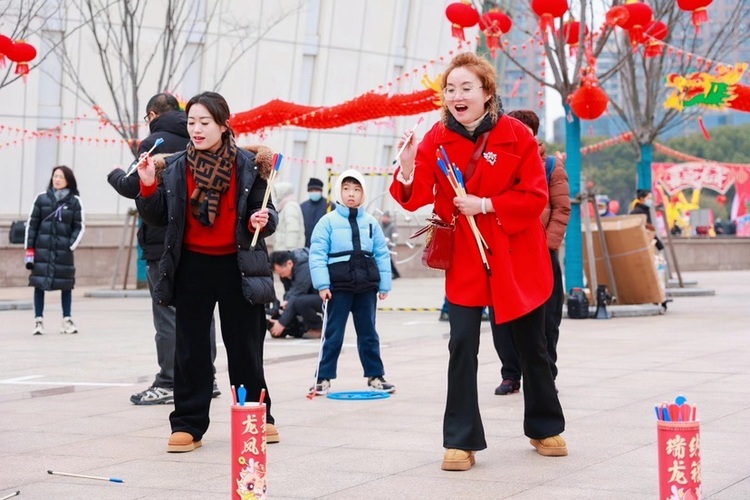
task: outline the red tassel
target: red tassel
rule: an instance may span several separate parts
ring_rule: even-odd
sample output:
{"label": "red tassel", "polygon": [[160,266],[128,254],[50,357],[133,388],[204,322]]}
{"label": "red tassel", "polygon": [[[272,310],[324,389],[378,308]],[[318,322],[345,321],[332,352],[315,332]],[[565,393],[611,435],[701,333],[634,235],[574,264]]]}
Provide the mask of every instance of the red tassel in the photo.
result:
{"label": "red tassel", "polygon": [[520,85],[523,79],[523,76],[520,76],[514,83],[513,87],[510,94],[511,97],[515,97],[517,94],[520,87]]}
{"label": "red tassel", "polygon": [[490,51],[491,58],[495,58],[497,49],[500,47],[499,42],[499,36],[487,35],[486,38],[487,46]]}
{"label": "red tassel", "polygon": [[704,137],[707,141],[710,141],[711,139],[710,133],[706,127],[702,117],[699,117],[698,120],[699,126]]}
{"label": "red tassel", "polygon": [[698,32],[700,24],[708,22],[709,18],[707,10],[705,7],[694,10],[692,14],[692,23],[696,28],[696,32]]}
{"label": "red tassel", "polygon": [[540,18],[540,30],[543,35],[546,33],[546,29],[548,28],[552,31],[554,31],[554,17],[550,14],[543,14]]}
{"label": "red tassel", "polygon": [[462,41],[465,41],[464,31],[462,26],[457,24],[452,24],[452,36],[457,38]]}

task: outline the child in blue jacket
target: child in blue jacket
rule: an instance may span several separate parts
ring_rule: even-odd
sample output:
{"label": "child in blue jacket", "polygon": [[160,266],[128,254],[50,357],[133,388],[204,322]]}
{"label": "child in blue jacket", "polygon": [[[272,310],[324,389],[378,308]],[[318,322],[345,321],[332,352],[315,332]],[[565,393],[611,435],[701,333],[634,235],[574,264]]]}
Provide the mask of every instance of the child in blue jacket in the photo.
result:
{"label": "child in blue jacket", "polygon": [[384,380],[384,368],[380,354],[379,337],[375,328],[375,319],[377,299],[384,300],[391,289],[391,278],[390,255],[384,235],[378,221],[365,211],[364,177],[357,171],[351,169],[343,172],[337,180],[332,193],[336,202],[334,210],[324,216],[315,226],[311,239],[309,265],[313,284],[324,301],[329,300],[327,308],[328,319],[317,377],[317,384],[309,390],[319,395],[327,394],[330,387],[330,380],[336,378],[337,363],[343,342],[348,316],[352,314],[356,330],[358,351],[368,386],[372,390],[392,393],[396,388]]}

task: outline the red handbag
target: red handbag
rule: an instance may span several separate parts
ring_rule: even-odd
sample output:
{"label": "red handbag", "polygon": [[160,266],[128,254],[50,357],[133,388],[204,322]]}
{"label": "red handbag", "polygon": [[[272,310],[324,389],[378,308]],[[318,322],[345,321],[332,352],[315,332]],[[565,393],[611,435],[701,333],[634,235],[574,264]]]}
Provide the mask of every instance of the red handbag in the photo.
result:
{"label": "red handbag", "polygon": [[437,270],[448,270],[450,266],[451,261],[453,238],[453,233],[455,229],[455,215],[449,224],[443,221],[435,215],[428,220],[428,224],[413,234],[410,238],[414,238],[426,233],[426,237],[422,257],[422,264],[429,268]]}

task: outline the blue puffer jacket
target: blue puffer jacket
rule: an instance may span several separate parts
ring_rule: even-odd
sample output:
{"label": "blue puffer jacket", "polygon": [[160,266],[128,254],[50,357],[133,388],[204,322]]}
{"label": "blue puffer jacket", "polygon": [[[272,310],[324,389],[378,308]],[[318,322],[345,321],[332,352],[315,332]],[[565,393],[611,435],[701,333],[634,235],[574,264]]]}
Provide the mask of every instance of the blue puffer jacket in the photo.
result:
{"label": "blue puffer jacket", "polygon": [[[338,291],[363,292],[373,290],[386,293],[392,289],[390,256],[385,238],[379,223],[374,217],[366,212],[363,206],[351,209],[337,202],[334,210],[322,217],[315,227],[311,239],[309,262],[313,286],[318,290],[330,289],[334,292]],[[347,176],[357,178],[364,188],[364,179],[359,172],[348,170],[340,175],[334,193],[340,193],[341,180]],[[356,255],[354,241],[358,241],[362,253],[360,258],[351,259]],[[356,239],[355,226],[359,235]]]}

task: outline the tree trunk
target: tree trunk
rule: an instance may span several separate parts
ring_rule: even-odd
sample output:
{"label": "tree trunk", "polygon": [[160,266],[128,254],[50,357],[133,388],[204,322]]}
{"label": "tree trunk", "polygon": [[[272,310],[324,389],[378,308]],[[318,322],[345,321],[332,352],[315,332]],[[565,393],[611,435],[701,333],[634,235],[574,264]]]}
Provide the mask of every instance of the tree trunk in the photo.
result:
{"label": "tree trunk", "polygon": [[[583,266],[581,220],[581,204],[573,202],[571,206],[571,212],[565,239],[565,284],[566,290],[576,287],[583,287]],[[565,107],[566,119],[566,169],[568,174],[571,198],[577,198],[581,190],[581,131],[580,120],[566,103]]]}
{"label": "tree trunk", "polygon": [[637,189],[642,189],[651,190],[652,186],[652,175],[651,170],[653,158],[653,144],[650,143],[646,144],[640,143],[640,160],[637,166]]}

